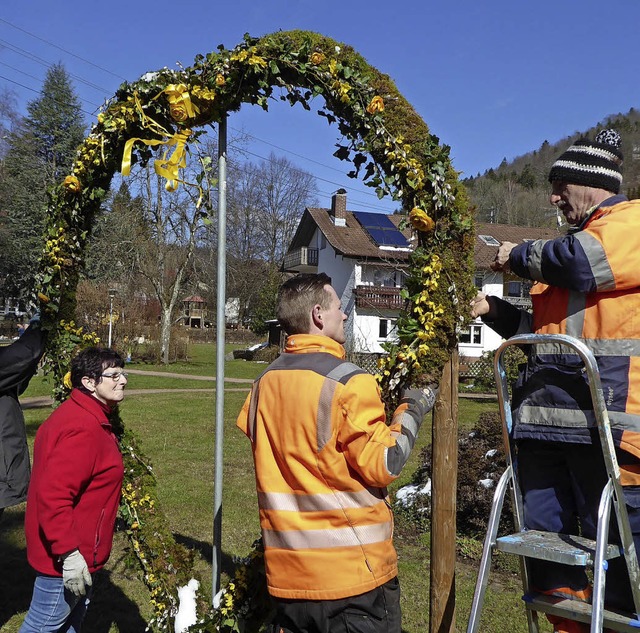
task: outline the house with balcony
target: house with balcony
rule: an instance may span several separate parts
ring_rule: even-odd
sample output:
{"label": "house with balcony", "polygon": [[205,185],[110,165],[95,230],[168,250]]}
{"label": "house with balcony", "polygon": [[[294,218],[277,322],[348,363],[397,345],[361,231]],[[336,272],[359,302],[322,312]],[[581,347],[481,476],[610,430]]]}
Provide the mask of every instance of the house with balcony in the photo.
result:
{"label": "house with balcony", "polygon": [[[289,273],[323,272],[329,275],[348,317],[345,327],[347,349],[356,353],[380,354],[384,352],[382,345],[396,338],[395,324],[403,303],[400,293],[403,286],[409,258],[415,242],[410,229],[399,229],[403,215],[388,215],[347,210],[347,195],[342,189],[332,196],[330,208],[309,208],[305,210],[284,260],[283,269]],[[525,308],[530,307],[529,283],[514,276],[491,272],[490,265],[502,240],[521,243],[527,240],[548,239],[558,236],[556,230],[493,224],[477,224],[476,231],[475,262],[476,266],[475,285],[484,292],[502,297]],[[471,360],[499,346],[501,339],[478,320],[461,336],[460,353]]]}
{"label": "house with balcony", "polygon": [[397,228],[404,216],[352,211],[347,211],[347,195],[342,189],[332,196],[330,208],[309,208],[305,210],[284,260],[283,269],[288,272],[324,272],[330,276],[334,287],[342,302],[342,308],[348,316],[345,326],[348,350],[358,353],[383,353],[382,343],[395,339],[395,323],[402,304],[400,293],[413,243],[410,229],[401,230]]}
{"label": "house with balcony", "polygon": [[208,307],[206,302],[200,295],[191,295],[182,300],[182,321],[185,326],[195,328],[202,328],[210,323],[210,316]]}

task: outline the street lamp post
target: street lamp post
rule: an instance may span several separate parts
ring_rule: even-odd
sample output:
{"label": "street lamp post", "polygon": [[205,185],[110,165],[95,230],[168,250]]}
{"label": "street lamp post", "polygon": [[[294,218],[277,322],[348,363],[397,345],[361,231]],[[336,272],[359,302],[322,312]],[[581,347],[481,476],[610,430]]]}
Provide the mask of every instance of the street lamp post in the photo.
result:
{"label": "street lamp post", "polygon": [[112,342],[113,313],[113,304],[114,298],[116,294],[116,289],[109,289],[108,294],[110,301],[109,318],[108,341],[108,348],[111,348]]}

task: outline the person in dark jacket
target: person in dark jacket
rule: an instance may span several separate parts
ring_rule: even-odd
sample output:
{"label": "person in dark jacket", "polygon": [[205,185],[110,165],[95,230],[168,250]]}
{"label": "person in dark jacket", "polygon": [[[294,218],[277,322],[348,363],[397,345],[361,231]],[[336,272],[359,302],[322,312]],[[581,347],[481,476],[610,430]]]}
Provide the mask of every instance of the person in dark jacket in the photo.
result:
{"label": "person in dark jacket", "polygon": [[[507,339],[518,333],[567,334],[583,342],[593,353],[598,364],[620,470],[620,476],[636,551],[640,551],[640,320],[640,247],[636,242],[640,224],[640,200],[629,200],[619,193],[622,178],[620,136],[613,130],[602,130],[593,141],[581,138],[555,161],[548,176],[553,189],[549,201],[560,209],[570,227],[568,234],[552,240],[539,240],[518,245],[505,242],[499,248],[492,269],[510,272],[535,282],[531,290],[532,315],[498,298],[480,294],[474,299],[471,313]],[[595,539],[600,494],[607,480],[586,375],[576,354],[557,344],[531,345],[528,362],[513,393],[513,435],[517,448],[519,479],[524,501],[524,524],[528,528],[576,535],[578,528],[586,538]],[[592,590],[583,567],[533,560],[530,565],[532,586],[540,592],[575,599],[589,600]],[[624,560],[616,559],[608,562],[605,604],[612,608],[635,611]],[[550,615],[555,631],[565,633],[589,632],[589,626]],[[616,538],[617,528],[614,524],[611,537]]]}
{"label": "person in dark jacket", "polygon": [[26,499],[30,475],[30,461],[23,413],[18,398],[26,389],[30,380],[37,371],[38,364],[44,352],[45,336],[41,329],[38,316],[34,316],[24,334],[10,345],[0,348],[0,518],[5,508],[21,503]]}
{"label": "person in dark jacket", "polygon": [[124,471],[121,453],[109,420],[110,413],[123,398],[127,380],[122,357],[111,349],[89,348],[79,353],[72,362],[71,381],[74,388],[69,397],[41,426],[36,435],[34,449],[33,472],[28,494],[25,522],[28,561],[37,573],[31,603],[20,633],[51,632],[79,633],[85,615],[92,584],[92,574],[103,567],[110,555]]}

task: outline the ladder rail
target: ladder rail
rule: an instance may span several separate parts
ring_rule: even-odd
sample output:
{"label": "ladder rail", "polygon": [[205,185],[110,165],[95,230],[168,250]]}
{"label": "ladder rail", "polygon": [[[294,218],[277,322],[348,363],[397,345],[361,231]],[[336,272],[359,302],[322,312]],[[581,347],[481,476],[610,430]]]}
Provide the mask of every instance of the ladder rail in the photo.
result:
{"label": "ladder rail", "polygon": [[509,464],[498,481],[494,494],[492,507],[489,518],[477,580],[468,623],[467,633],[477,633],[480,622],[480,615],[487,587],[492,552],[497,534],[507,487],[512,482],[512,468]]}
{"label": "ladder rail", "polygon": [[[501,414],[503,418],[503,434],[507,435],[505,450],[511,455],[511,443],[510,437],[513,425],[506,381],[506,374],[502,361],[505,350],[511,345],[559,344],[573,349],[580,357],[586,369],[594,413],[606,468],[611,485],[616,517],[633,597],[636,615],[640,615],[640,568],[630,527],[626,505],[620,479],[620,471],[615,452],[608,412],[596,360],[590,349],[581,341],[571,336],[560,334],[517,334],[501,344],[495,355],[494,369],[496,377]],[[519,516],[514,515],[515,521],[522,521],[522,496],[516,484],[514,507]],[[514,481],[517,485],[517,471],[514,469]]]}
{"label": "ladder rail", "polygon": [[605,552],[608,541],[611,508],[611,504],[613,493],[613,485],[610,479],[605,486],[599,503],[596,548],[594,560],[594,572],[592,606],[592,617],[590,633],[599,633],[603,629],[604,611],[604,602],[605,576],[608,563],[605,559]]}

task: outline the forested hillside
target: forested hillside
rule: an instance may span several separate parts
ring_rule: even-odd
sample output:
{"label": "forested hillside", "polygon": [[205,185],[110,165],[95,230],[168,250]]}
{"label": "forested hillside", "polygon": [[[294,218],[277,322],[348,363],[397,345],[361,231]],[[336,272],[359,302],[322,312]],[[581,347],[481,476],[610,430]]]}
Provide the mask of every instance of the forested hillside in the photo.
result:
{"label": "forested hillside", "polygon": [[553,145],[545,141],[539,149],[517,158],[508,164],[506,158],[498,168],[489,170],[482,175],[464,180],[472,202],[477,208],[476,221],[513,224],[527,226],[554,226],[556,222],[556,211],[548,201],[549,191],[548,174],[552,163],[563,151],[578,139],[585,135],[592,139],[603,128],[615,128],[622,136],[622,151],[624,156],[622,192],[630,198],[640,198],[640,110],[632,109],[626,114],[611,115],[590,129],[577,132]]}

